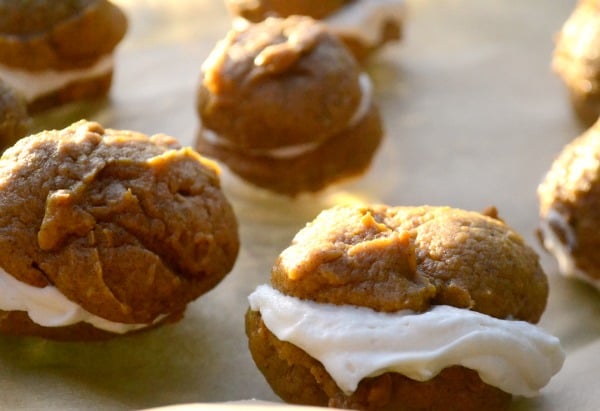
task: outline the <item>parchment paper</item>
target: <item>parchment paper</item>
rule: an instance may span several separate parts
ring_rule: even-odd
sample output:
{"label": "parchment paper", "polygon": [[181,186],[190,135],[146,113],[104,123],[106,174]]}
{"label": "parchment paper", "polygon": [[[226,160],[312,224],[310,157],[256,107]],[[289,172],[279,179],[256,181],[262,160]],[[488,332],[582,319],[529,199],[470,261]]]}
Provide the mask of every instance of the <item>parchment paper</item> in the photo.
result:
{"label": "parchment paper", "polygon": [[[590,287],[558,276],[556,262],[540,249],[533,234],[538,222],[535,189],[560,148],[583,131],[572,116],[563,85],[549,68],[554,36],[575,5],[575,0],[410,0],[404,42],[383,49],[366,67],[373,79],[388,134],[369,171],[359,179],[314,195],[290,201],[249,187],[224,170],[222,183],[239,219],[242,248],[234,270],[217,288],[190,305],[182,322],[143,334],[100,343],[56,343],[37,339],[0,337],[0,409],[88,410],[137,409],[192,403],[206,403],[252,399],[279,402],[255,367],[248,352],[243,327],[246,297],[257,285],[268,281],[270,266],[297,231],[323,208],[341,201],[379,202],[395,205],[448,205],[477,211],[494,204],[502,217],[539,251],[552,288],[549,303],[540,326],[560,337],[568,355],[564,368],[535,400],[515,399],[513,410],[599,410],[600,392],[596,387],[600,374],[600,295]],[[118,50],[114,86],[109,100],[62,108],[34,119],[36,129],[61,127],[81,118],[98,121],[107,127],[173,135],[186,144],[192,144],[198,125],[194,105],[200,65],[231,23],[223,5],[219,0],[118,0],[130,17],[130,31]]]}

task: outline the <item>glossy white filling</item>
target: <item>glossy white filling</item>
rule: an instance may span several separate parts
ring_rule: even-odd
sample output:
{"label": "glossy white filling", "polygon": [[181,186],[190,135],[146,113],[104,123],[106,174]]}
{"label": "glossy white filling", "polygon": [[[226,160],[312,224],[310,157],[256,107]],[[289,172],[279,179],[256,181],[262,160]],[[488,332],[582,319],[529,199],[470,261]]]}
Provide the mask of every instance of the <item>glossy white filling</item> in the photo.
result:
{"label": "glossy white filling", "polygon": [[[271,149],[244,149],[250,155],[260,155],[278,159],[286,159],[300,156],[316,149],[324,143],[320,141],[280,147]],[[359,84],[361,92],[361,99],[353,115],[348,122],[347,129],[356,126],[367,114],[372,104],[373,94],[373,87],[369,76],[365,73],[361,73],[359,77]],[[212,145],[233,148],[238,147],[212,130],[203,127],[203,138]]]}
{"label": "glossy white filling", "polygon": [[355,0],[348,5],[343,7],[337,12],[329,16],[323,20],[331,30],[340,34],[347,35],[359,38],[367,45],[376,45],[380,42],[381,28],[386,21],[392,21],[400,23],[404,19],[405,11],[405,0]]}
{"label": "glossy white filling", "polygon": [[58,327],[67,326],[82,322],[90,324],[96,328],[115,333],[122,334],[147,327],[152,324],[129,324],[113,322],[97,316],[87,311],[77,304],[68,299],[54,286],[48,286],[41,288],[29,285],[18,280],[0,268],[0,310],[7,311],[24,311],[34,323],[46,327]]}
{"label": "glossy white filling", "polygon": [[348,124],[348,128],[356,126],[359,122],[363,120],[367,114],[372,104],[373,98],[373,85],[370,78],[368,74],[362,72],[359,77],[359,85],[361,93],[361,99],[354,114],[350,120]]}
{"label": "glossy white filling", "polygon": [[96,63],[92,66],[84,69],[66,70],[54,70],[34,71],[20,70],[15,68],[0,64],[0,79],[21,93],[28,103],[33,101],[37,98],[58,90],[74,82],[82,80],[101,76],[109,73],[113,68],[114,63],[112,54],[103,57]]}
{"label": "glossy white filling", "polygon": [[[251,155],[260,155],[275,158],[283,159],[296,157],[313,150],[320,146],[321,142],[313,142],[309,143],[282,147],[274,149],[245,149],[245,152]],[[224,138],[212,130],[203,127],[202,134],[203,138],[212,145],[233,148],[238,147],[231,143],[228,139]]]}
{"label": "glossy white filling", "polygon": [[476,371],[484,382],[511,394],[535,397],[538,392],[562,366],[565,356],[558,339],[528,322],[497,319],[474,311],[447,306],[437,306],[424,313],[416,313],[407,310],[394,313],[382,313],[363,307],[322,304],[285,295],[267,285],[261,285],[248,298],[252,310],[259,311],[266,326],[278,339],[294,344],[322,363],[339,387],[347,394],[352,393],[363,378],[376,376],[388,372],[396,372],[418,381],[425,381],[434,377],[442,370],[450,366],[459,365]]}
{"label": "glossy white filling", "polygon": [[[540,229],[542,233],[543,243],[544,247],[556,258],[561,273],[566,276],[580,279],[600,289],[600,280],[592,278],[584,271],[577,267],[571,253],[572,248],[576,246],[577,242],[575,234],[563,215],[553,209],[549,209],[545,218],[540,222]],[[561,232],[565,234],[566,245],[561,240],[552,228],[552,226],[560,227]]]}

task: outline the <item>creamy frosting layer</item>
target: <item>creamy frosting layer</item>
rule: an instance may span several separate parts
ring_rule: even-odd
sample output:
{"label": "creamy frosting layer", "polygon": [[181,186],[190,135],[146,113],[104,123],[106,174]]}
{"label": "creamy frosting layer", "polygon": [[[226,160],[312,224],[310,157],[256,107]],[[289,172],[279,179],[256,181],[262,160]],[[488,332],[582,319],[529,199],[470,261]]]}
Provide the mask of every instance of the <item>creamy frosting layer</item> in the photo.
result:
{"label": "creamy frosting layer", "polygon": [[[578,268],[572,256],[571,252],[577,243],[576,237],[574,232],[563,215],[551,207],[548,211],[545,218],[541,220],[540,229],[542,233],[543,243],[544,247],[556,258],[561,273],[566,276],[580,279],[600,289],[600,279],[594,279],[582,269]],[[563,243],[552,227],[557,227],[564,234],[566,243]]]}
{"label": "creamy frosting layer", "polygon": [[483,382],[515,395],[534,396],[562,366],[565,356],[558,339],[528,322],[497,319],[474,311],[447,306],[437,306],[424,313],[416,313],[407,310],[395,313],[382,313],[363,307],[322,304],[285,295],[267,285],[261,285],[249,297],[250,309],[259,312],[267,328],[279,339],[293,344],[321,362],[340,388],[347,394],[352,393],[363,378],[375,376],[388,372],[396,372],[418,381],[425,381],[434,377],[446,367],[457,365],[476,370]]}
{"label": "creamy frosting layer", "polygon": [[[278,159],[286,159],[300,156],[316,149],[324,143],[320,141],[279,147],[271,149],[245,149],[244,151],[251,155],[260,155]],[[353,115],[348,123],[347,128],[353,127],[363,120],[371,107],[373,99],[373,86],[369,76],[365,73],[361,73],[359,77],[359,82],[361,93],[361,99]],[[238,147],[227,139],[210,129],[203,128],[202,133],[205,140],[214,145],[233,148]]]}
{"label": "creamy frosting layer", "polygon": [[82,80],[101,76],[107,74],[113,69],[114,63],[112,54],[103,57],[91,67],[83,69],[65,70],[26,71],[0,64],[0,79],[21,93],[28,103],[33,101],[37,98],[60,89],[74,82]]}
{"label": "creamy frosting layer", "polygon": [[87,311],[77,304],[68,299],[54,286],[48,286],[41,288],[29,285],[18,280],[0,268],[0,310],[7,311],[25,311],[31,320],[37,324],[46,327],[58,327],[67,326],[82,322],[90,324],[96,328],[115,333],[122,334],[147,327],[152,324],[129,324],[113,322],[97,316]]}
{"label": "creamy frosting layer", "polygon": [[[310,142],[312,143],[300,144],[291,146],[287,146],[274,149],[246,149],[245,151],[251,155],[260,155],[275,158],[283,159],[296,157],[316,149],[321,145],[321,142]],[[218,146],[234,148],[237,146],[228,140],[212,130],[203,128],[202,133],[204,139],[211,144]]]}
{"label": "creamy frosting layer", "polygon": [[330,29],[340,34],[353,36],[358,38],[368,45],[376,45],[380,40],[382,25],[387,21],[402,22],[405,12],[405,0],[355,0],[348,5],[343,7],[337,12],[323,20]]}

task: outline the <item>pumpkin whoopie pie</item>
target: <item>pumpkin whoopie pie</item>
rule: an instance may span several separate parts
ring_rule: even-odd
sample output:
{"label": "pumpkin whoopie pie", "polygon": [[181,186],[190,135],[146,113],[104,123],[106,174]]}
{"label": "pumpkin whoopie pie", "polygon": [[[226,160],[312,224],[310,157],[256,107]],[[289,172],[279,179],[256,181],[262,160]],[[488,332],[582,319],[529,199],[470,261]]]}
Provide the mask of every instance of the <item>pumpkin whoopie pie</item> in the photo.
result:
{"label": "pumpkin whoopie pie", "polygon": [[303,192],[315,192],[343,179],[360,175],[368,168],[382,138],[383,132],[379,111],[373,100],[373,91],[370,79],[338,39],[312,18],[301,16],[293,16],[286,18],[271,18],[239,29],[233,28],[212,52],[204,64],[198,92],[197,109],[202,124],[196,144],[199,151],[220,161],[236,174],[252,184],[284,195],[294,196]]}
{"label": "pumpkin whoopie pie", "polygon": [[125,35],[127,28],[127,16],[115,5],[107,0],[30,0],[24,1],[0,0],[0,79],[19,91],[26,99],[30,112],[34,113],[74,101],[104,97],[109,92],[112,81],[115,49]]}
{"label": "pumpkin whoopie pie", "polygon": [[534,396],[562,366],[564,354],[557,339],[535,326],[546,306],[548,283],[536,254],[519,235],[495,216],[445,207],[394,207],[375,206],[338,206],[324,211],[297,234],[289,247],[280,254],[271,272],[271,284],[259,286],[249,297],[250,306],[246,315],[246,330],[253,359],[277,395],[289,403],[367,410],[503,410],[509,406],[512,395]]}
{"label": "pumpkin whoopie pie", "polygon": [[174,138],[164,135],[147,136],[136,132],[103,128],[100,124],[82,120],[62,130],[45,131],[20,140],[0,156],[0,333],[37,336],[65,340],[81,340],[106,338],[146,329],[181,319],[187,304],[217,285],[233,266],[239,247],[236,217],[220,188],[217,165],[189,148],[182,148]]}

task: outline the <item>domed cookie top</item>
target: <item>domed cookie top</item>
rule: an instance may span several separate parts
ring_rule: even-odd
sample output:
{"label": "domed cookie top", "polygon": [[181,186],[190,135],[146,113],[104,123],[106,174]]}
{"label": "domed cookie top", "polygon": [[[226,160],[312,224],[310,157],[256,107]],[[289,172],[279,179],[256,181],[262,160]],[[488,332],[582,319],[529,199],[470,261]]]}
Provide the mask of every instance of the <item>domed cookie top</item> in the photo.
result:
{"label": "domed cookie top", "polygon": [[114,64],[113,51],[124,36],[127,29],[127,19],[118,7],[106,0],[36,0],[20,1],[0,0],[0,78],[23,95],[31,113],[37,112],[71,102],[94,99],[105,96],[110,91]]}
{"label": "domed cookie top", "polygon": [[511,318],[537,322],[545,308],[548,292],[547,279],[539,263],[537,254],[525,243],[521,236],[498,219],[475,212],[443,207],[344,207],[340,206],[323,212],[296,235],[290,247],[283,251],[273,268],[272,279],[274,287],[287,294],[322,302],[360,305],[380,311],[396,311],[406,309],[424,311],[435,305],[449,305],[469,309],[500,318]]}
{"label": "domed cookie top", "polygon": [[54,69],[59,70],[88,67],[101,56],[110,53],[122,39],[127,29],[127,19],[118,7],[106,0],[32,0],[22,1],[0,0],[0,63],[15,68],[31,70],[39,70]]}

